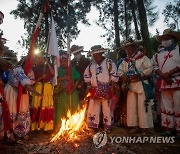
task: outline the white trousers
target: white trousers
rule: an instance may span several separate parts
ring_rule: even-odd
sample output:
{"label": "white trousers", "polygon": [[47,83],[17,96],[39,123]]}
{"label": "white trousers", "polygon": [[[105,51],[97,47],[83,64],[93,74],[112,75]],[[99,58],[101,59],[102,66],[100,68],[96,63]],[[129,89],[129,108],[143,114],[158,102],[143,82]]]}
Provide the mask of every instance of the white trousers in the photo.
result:
{"label": "white trousers", "polygon": [[132,127],[139,126],[141,128],[152,128],[153,126],[153,120],[151,107],[151,103],[149,103],[148,108],[148,112],[146,112],[145,102],[145,96],[144,92],[140,93],[138,93],[134,92],[130,90],[128,91],[127,100],[127,126]]}
{"label": "white trousers", "polygon": [[161,106],[161,116],[162,120],[161,124],[164,128],[169,129],[173,129],[175,128],[179,133],[180,131],[180,90],[175,90],[171,89],[173,90],[163,90],[161,93],[161,99],[162,97]]}
{"label": "white trousers", "polygon": [[101,108],[102,105],[103,116],[103,120],[104,126],[105,128],[109,128],[111,125],[111,120],[110,107],[109,103],[107,99],[90,99],[87,113],[87,120],[88,126],[94,128],[98,128],[99,124],[99,119]]}

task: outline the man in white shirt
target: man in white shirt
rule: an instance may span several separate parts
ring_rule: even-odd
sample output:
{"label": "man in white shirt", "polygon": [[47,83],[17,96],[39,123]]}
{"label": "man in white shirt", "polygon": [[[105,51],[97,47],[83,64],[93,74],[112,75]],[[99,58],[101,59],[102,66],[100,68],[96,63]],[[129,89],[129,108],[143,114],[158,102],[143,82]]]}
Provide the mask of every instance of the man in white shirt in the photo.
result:
{"label": "man in white shirt", "polygon": [[109,131],[111,124],[110,106],[109,101],[112,98],[113,92],[114,83],[118,81],[117,73],[117,69],[115,63],[110,59],[106,58],[102,55],[105,51],[106,50],[100,46],[102,45],[98,45],[91,47],[91,51],[87,53],[93,57],[93,61],[87,67],[84,73],[84,79],[85,81],[88,85],[89,91],[91,95],[90,97],[88,109],[87,114],[87,122],[89,127],[97,129],[99,125],[99,119],[101,106],[102,106],[103,116],[104,129],[109,132]]}
{"label": "man in white shirt", "polygon": [[176,42],[180,40],[180,32],[176,32],[171,30],[172,29],[165,29],[162,35],[156,37],[159,43],[160,42],[164,48],[158,53],[156,54],[154,62],[154,71],[158,74],[161,79],[161,84],[160,88],[161,92],[161,120],[162,118],[161,124],[164,129],[165,129],[165,133],[168,135],[171,135],[175,128],[178,137],[179,136],[180,138],[180,51],[179,46]]}

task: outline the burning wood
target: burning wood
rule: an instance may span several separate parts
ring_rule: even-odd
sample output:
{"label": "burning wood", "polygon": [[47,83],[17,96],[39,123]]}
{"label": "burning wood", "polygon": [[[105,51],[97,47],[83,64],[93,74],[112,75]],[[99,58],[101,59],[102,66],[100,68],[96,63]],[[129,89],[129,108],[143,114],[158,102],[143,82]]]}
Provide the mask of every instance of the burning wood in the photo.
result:
{"label": "burning wood", "polygon": [[58,133],[52,138],[50,142],[54,142],[61,138],[65,138],[64,139],[69,142],[76,140],[79,140],[81,137],[78,138],[78,135],[82,133],[87,133],[88,128],[86,123],[85,122],[85,114],[87,106],[85,105],[84,104],[83,108],[76,112],[75,114],[71,115],[70,109],[67,114],[67,119],[64,118],[60,120],[62,121],[61,126],[61,127]]}

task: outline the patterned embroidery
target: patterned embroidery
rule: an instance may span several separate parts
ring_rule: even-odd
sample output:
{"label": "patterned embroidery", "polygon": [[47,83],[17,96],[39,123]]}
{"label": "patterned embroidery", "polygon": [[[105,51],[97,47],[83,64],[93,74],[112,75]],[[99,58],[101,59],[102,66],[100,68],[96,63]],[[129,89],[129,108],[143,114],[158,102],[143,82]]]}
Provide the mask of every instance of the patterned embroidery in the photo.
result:
{"label": "patterned embroidery", "polygon": [[93,116],[92,117],[90,113],[89,118],[91,122],[94,122],[95,118],[95,115]]}
{"label": "patterned embroidery", "polygon": [[164,124],[168,125],[166,126],[168,127],[171,122],[172,121],[169,121],[166,117],[166,121],[164,121]]}
{"label": "patterned embroidery", "polygon": [[167,54],[169,55],[165,55],[164,58],[165,59],[167,59],[173,57],[173,55],[171,54]]}
{"label": "patterned embroidery", "polygon": [[17,87],[18,87],[18,85],[19,83],[17,82],[22,82],[22,80],[24,84],[29,84],[30,80],[29,79],[24,73],[23,69],[20,67],[14,69],[12,69],[14,70],[10,72],[9,77],[9,81],[12,86]]}
{"label": "patterned embroidery", "polygon": [[179,79],[175,79],[175,84],[178,84],[179,87],[180,84],[180,79],[178,80]]}
{"label": "patterned embroidery", "polygon": [[161,113],[168,115],[174,115],[174,112],[172,111],[173,112],[169,111],[164,110],[166,109],[161,109]]}
{"label": "patterned embroidery", "polygon": [[100,67],[97,67],[96,74],[97,75],[103,72],[103,70],[102,66],[98,66]]}
{"label": "patterned embroidery", "polygon": [[100,98],[107,99],[111,97],[109,89],[109,84],[105,84],[100,82],[97,82],[97,87],[95,91],[94,98]]}
{"label": "patterned embroidery", "polygon": [[107,124],[108,122],[107,115],[104,119],[104,124]]}
{"label": "patterned embroidery", "polygon": [[175,121],[175,127],[176,129],[180,128],[180,122],[179,120],[179,125],[177,121]]}

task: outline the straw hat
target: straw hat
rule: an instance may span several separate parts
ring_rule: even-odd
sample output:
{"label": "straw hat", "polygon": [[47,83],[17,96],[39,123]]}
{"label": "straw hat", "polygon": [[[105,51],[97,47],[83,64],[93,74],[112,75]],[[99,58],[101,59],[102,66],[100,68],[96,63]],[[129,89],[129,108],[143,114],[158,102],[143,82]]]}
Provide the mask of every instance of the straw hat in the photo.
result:
{"label": "straw hat", "polygon": [[129,40],[123,44],[121,48],[124,49],[129,46],[133,46],[131,45],[135,46],[139,46],[142,42],[142,40],[131,40],[133,39]]}
{"label": "straw hat", "polygon": [[166,36],[170,36],[174,37],[178,42],[180,39],[180,32],[173,31],[173,30],[169,28],[170,29],[166,29],[164,30],[162,35],[156,36],[156,38],[158,42],[162,42],[163,37]]}
{"label": "straw hat", "polygon": [[103,53],[107,50],[105,49],[100,45],[94,45],[96,46],[92,46],[90,51],[88,52],[88,56],[90,56],[97,53]]}
{"label": "straw hat", "polygon": [[83,46],[73,45],[70,50],[71,52],[71,54],[73,54],[83,51],[84,47]]}

